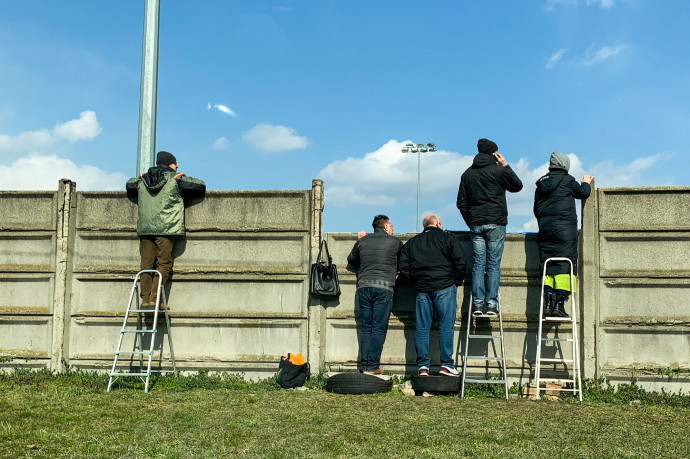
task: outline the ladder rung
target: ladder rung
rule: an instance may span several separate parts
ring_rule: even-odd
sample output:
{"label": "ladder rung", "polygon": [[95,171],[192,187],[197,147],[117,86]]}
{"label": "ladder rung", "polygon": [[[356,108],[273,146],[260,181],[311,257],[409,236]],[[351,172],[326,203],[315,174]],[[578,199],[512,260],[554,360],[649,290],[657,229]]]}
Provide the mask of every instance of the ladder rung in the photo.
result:
{"label": "ladder rung", "polygon": [[489,318],[489,319],[493,318],[498,319],[499,317],[499,315],[498,314],[492,315],[484,314],[480,314],[478,315],[472,314],[471,317],[476,318]]}
{"label": "ladder rung", "polygon": [[506,380],[500,380],[490,379],[492,380],[486,379],[481,379],[465,378],[464,382],[477,383],[500,384],[504,384]]}
{"label": "ladder rung", "polygon": [[539,378],[540,382],[546,382],[544,381],[559,383],[570,383],[574,384],[575,382],[574,380],[570,379],[549,378],[548,378]]}
{"label": "ladder rung", "polygon": [[539,388],[540,391],[548,391],[546,390],[554,391],[573,392],[579,392],[579,390],[574,388]]}
{"label": "ladder rung", "polygon": [[503,361],[503,357],[495,357],[475,356],[466,356],[466,359],[471,360],[493,361]]}
{"label": "ladder rung", "polygon": [[154,351],[148,350],[150,351],[116,351],[115,353],[118,355],[138,355],[149,354],[153,354]]}
{"label": "ladder rung", "polygon": [[122,376],[149,376],[152,374],[149,372],[138,372],[134,373],[122,372],[124,373],[116,372],[111,372],[110,375],[111,377]]}
{"label": "ladder rung", "polygon": [[572,318],[564,318],[550,317],[549,317],[541,319],[545,322],[571,322],[573,321]]}
{"label": "ladder rung", "polygon": [[546,341],[563,342],[571,342],[574,340],[571,338],[542,338],[542,341]]}
{"label": "ladder rung", "polygon": [[151,308],[153,309],[130,309],[129,312],[144,313],[150,313],[155,312],[155,309]]}
{"label": "ladder rung", "polygon": [[498,335],[485,335],[475,334],[471,334],[470,333],[469,338],[475,338],[494,339],[502,339],[502,336]]}
{"label": "ladder rung", "polygon": [[559,363],[572,363],[574,362],[573,359],[564,359],[544,358],[540,358],[540,362]]}
{"label": "ladder rung", "polygon": [[156,329],[148,330],[129,330],[123,329],[122,328],[121,333],[156,333]]}

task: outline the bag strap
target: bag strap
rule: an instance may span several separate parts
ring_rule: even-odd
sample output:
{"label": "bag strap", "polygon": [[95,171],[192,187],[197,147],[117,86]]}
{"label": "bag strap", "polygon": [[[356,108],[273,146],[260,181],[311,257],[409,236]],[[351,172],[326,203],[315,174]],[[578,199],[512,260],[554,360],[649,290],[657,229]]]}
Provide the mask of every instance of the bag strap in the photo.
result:
{"label": "bag strap", "polygon": [[[327,256],[328,261],[328,265],[332,265],[333,264],[331,256],[327,246],[327,245],[325,238],[322,242],[322,246],[325,247],[325,251]],[[319,259],[318,261],[320,261]],[[320,251],[321,253],[321,250]]]}
{"label": "bag strap", "polygon": [[317,258],[316,257],[315,264],[317,265],[321,262],[323,246],[325,242],[325,240],[323,240],[320,245],[320,246]]}

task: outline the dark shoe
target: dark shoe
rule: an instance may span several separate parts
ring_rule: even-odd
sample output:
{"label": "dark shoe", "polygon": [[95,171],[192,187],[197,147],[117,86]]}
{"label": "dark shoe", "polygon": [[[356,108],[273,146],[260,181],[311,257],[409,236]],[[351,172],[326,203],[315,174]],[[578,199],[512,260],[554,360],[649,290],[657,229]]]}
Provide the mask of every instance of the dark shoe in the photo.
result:
{"label": "dark shoe", "polygon": [[424,366],[423,366],[421,367],[420,367],[418,372],[418,376],[429,376],[429,368]]}
{"label": "dark shoe", "polygon": [[497,317],[498,315],[498,309],[496,305],[488,305],[487,308],[485,315],[491,317]]}
{"label": "dark shoe", "polygon": [[474,316],[480,316],[484,314],[483,311],[483,305],[478,303],[477,304],[473,304],[472,307],[471,314]]}
{"label": "dark shoe", "polygon": [[555,317],[565,318],[569,318],[569,315],[566,313],[564,305],[568,298],[568,292],[563,290],[556,290],[556,300],[552,310],[552,316]]}
{"label": "dark shoe", "polygon": [[543,304],[543,317],[548,317],[552,315],[553,314],[553,310],[554,302],[552,291],[547,292],[546,290],[543,295],[544,299]]}

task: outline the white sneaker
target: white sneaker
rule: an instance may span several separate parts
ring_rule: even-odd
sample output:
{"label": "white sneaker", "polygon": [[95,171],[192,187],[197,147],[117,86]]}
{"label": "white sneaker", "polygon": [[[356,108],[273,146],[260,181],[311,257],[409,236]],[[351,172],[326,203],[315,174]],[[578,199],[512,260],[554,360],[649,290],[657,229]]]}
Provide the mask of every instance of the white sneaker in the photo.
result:
{"label": "white sneaker", "polygon": [[458,377],[459,373],[454,366],[442,366],[440,372],[441,375],[452,376]]}

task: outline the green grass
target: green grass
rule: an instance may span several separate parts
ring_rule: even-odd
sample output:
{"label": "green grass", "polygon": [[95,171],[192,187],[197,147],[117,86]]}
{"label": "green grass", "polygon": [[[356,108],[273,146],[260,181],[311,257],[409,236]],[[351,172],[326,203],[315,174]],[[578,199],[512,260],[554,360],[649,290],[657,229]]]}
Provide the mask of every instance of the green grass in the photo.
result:
{"label": "green grass", "polygon": [[[590,383],[585,392],[587,399],[582,407],[571,398],[557,402],[507,401],[493,395],[493,387],[475,388],[463,402],[456,396],[406,397],[397,392],[364,396],[333,395],[322,390],[323,380],[316,376],[309,384],[313,389],[304,392],[280,390],[270,379],[253,385],[234,375],[210,376],[204,373],[180,378],[167,377],[156,379],[149,395],[143,393],[141,382],[133,377],[106,394],[107,377],[80,372],[63,375],[22,371],[0,377],[0,455],[10,457],[71,457],[75,456],[120,457],[209,457],[228,456],[295,457],[299,456],[344,457],[494,456],[515,457],[688,457],[690,449],[690,397],[663,393],[651,398],[633,385],[619,390]],[[639,405],[629,406],[630,399],[641,400]]]}

